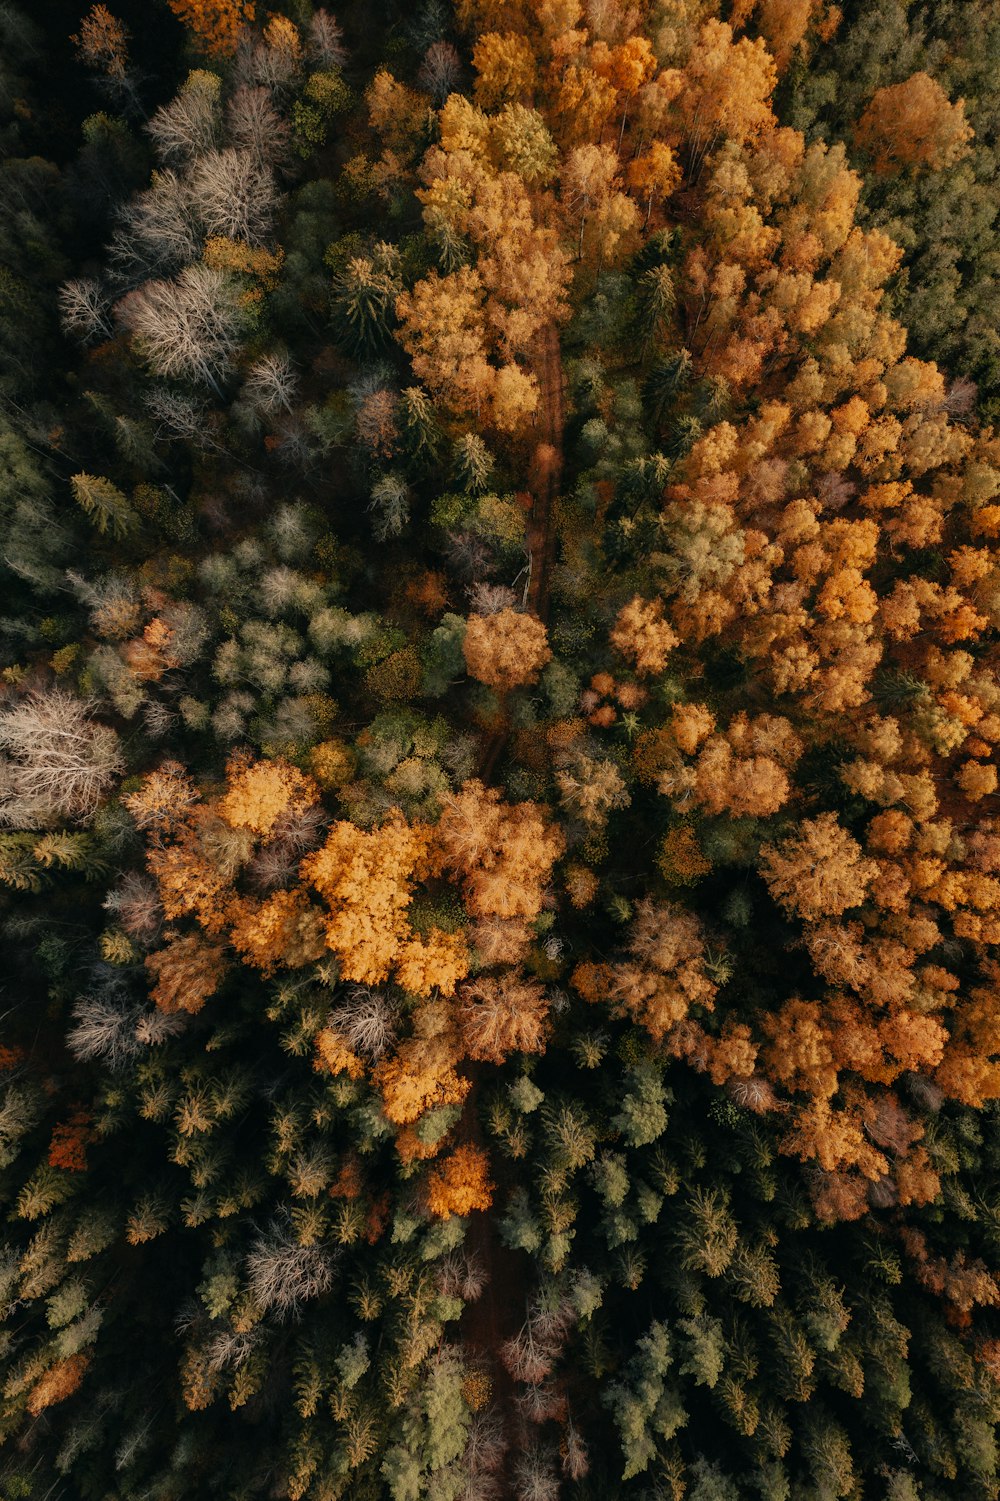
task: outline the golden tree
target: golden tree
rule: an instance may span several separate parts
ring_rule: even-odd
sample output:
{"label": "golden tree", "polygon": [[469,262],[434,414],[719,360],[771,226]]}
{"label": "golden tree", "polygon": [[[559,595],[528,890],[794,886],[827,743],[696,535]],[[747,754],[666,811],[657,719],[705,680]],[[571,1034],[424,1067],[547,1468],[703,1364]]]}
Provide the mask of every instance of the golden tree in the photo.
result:
{"label": "golden tree", "polygon": [[537,682],[540,672],[552,656],[544,624],[534,616],[506,608],[495,614],[486,616],[474,615],[469,617],[463,647],[469,675],[503,693],[519,686]]}
{"label": "golden tree", "polygon": [[906,168],[939,170],[953,165],[967,153],[974,133],[965,116],[963,98],[952,104],[939,83],[921,70],[899,84],[878,88],[855,126],[855,143],[871,155],[876,173],[884,174]]}

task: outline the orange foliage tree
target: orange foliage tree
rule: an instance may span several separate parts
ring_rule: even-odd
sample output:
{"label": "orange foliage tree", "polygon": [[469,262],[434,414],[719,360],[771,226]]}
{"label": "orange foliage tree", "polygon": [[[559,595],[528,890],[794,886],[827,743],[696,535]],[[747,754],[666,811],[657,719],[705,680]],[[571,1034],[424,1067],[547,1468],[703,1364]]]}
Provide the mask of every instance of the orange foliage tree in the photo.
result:
{"label": "orange foliage tree", "polygon": [[470,917],[517,930],[506,935],[473,928],[480,964],[503,964],[519,960],[531,936],[525,924],[538,913],[563,840],[536,804],[504,804],[497,791],[473,780],[447,798],[437,823],[407,821],[398,811],[369,831],[343,819],[332,824],[319,847],[299,858],[296,884],[261,898],[242,886],[242,876],[300,820],[314,814],[320,790],[307,775],[282,760],[255,762],[239,755],[230,761],[224,786],[213,796],[199,797],[176,763],[164,763],[125,802],[150,841],[146,859],[168,922],[163,944],[145,957],[154,999],[160,1010],[197,1012],[216,993],[235,958],[266,976],[335,958],[337,978],[367,986],[394,984],[413,1001],[410,1029],[389,1056],[365,1052],[366,1029],[338,1016],[316,1036],[317,1067],[358,1078],[369,1076],[380,1092],[386,1117],[404,1131],[429,1110],[463,1101],[471,1082],[458,1071],[463,1059],[500,1061],[511,1052],[544,1050],[548,1005],[543,985],[511,974],[483,974],[463,986],[472,959],[465,934],[432,924],[415,929],[410,919],[414,897],[448,874],[461,888]]}
{"label": "orange foliage tree", "polygon": [[907,168],[918,169],[922,167],[936,170],[953,165],[967,153],[974,132],[965,117],[963,99],[951,104],[939,82],[920,70],[901,83],[878,89],[855,126],[855,144],[871,155],[875,171],[884,174]]}
{"label": "orange foliage tree", "polygon": [[33,1387],[27,1398],[27,1409],[32,1416],[37,1416],[47,1408],[70,1397],[80,1388],[90,1357],[82,1352],[57,1360]]}
{"label": "orange foliage tree", "polygon": [[234,52],[244,27],[252,23],[255,17],[255,6],[252,0],[168,0],[171,9],[184,26],[189,28],[203,49],[209,54],[224,56]]}
{"label": "orange foliage tree", "polygon": [[489,1179],[489,1163],[485,1152],[470,1143],[456,1147],[429,1175],[427,1190],[428,1207],[435,1218],[447,1219],[453,1215],[466,1215],[473,1211],[489,1209],[494,1185]]}
{"label": "orange foliage tree", "polygon": [[506,608],[494,615],[469,617],[463,647],[469,675],[501,692],[506,692],[517,686],[537,682],[540,671],[551,658],[545,627],[536,617]]}
{"label": "orange foliage tree", "polygon": [[80,32],[71,38],[80,56],[86,65],[105,74],[112,81],[121,82],[125,80],[128,58],[128,45],[129,33],[123,24],[103,4],[94,4],[81,21]]}

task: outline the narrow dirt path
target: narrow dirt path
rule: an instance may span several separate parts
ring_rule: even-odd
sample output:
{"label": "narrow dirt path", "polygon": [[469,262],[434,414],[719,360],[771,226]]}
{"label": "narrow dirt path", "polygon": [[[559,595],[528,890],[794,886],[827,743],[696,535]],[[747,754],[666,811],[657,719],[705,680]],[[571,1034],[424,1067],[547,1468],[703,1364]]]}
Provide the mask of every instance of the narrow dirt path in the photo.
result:
{"label": "narrow dirt path", "polygon": [[[552,323],[539,336],[532,351],[531,366],[540,386],[540,404],[536,444],[529,471],[529,488],[533,498],[525,531],[530,571],[525,603],[528,610],[545,622],[548,616],[550,574],[556,551],[554,508],[563,465],[564,383],[558,328]],[[498,1356],[502,1344],[518,1332],[524,1317],[526,1287],[532,1264],[525,1252],[509,1250],[500,1240],[492,1213],[473,1215],[466,1247],[480,1259],[489,1280],[480,1298],[466,1307],[461,1320],[462,1338],[469,1352],[483,1361],[493,1383],[493,1398],[503,1416],[510,1439],[519,1427],[514,1409],[515,1385]],[[479,1115],[484,1071],[482,1064],[469,1067],[472,1083],[456,1133],[456,1140],[486,1146]],[[489,785],[509,737],[503,729],[485,740],[478,775]],[[498,1497],[514,1496],[507,1472],[500,1475]]]}

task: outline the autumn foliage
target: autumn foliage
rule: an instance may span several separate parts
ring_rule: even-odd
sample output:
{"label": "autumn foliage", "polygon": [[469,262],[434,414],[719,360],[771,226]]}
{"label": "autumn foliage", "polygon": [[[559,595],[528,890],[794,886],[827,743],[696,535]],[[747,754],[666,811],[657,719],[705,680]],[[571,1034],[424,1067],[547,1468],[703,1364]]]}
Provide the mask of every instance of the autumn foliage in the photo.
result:
{"label": "autumn foliage", "polygon": [[997,1501],[1000,1409],[1000,442],[978,371],[1000,381],[1000,326],[981,284],[995,271],[996,108],[986,78],[1000,23],[972,0],[985,41],[958,46],[958,5],[838,7],[823,0],[490,0],[265,14],[249,0],[169,0],[170,67],[202,58],[173,97],[129,64],[125,26],[98,4],[79,23],[75,49],[104,102],[46,164],[48,126],[32,100],[42,59],[13,4],[4,36],[4,311],[0,323],[0,508],[9,585],[0,634],[0,919],[11,977],[0,1054],[0,1166],[6,1193],[0,1442],[11,1436],[11,1494],[461,1497],[591,1495]]}
{"label": "autumn foliage", "polygon": [[506,609],[497,614],[486,616],[473,615],[469,618],[463,647],[470,676],[504,693],[519,685],[536,682],[540,671],[551,657],[543,624],[533,616]]}
{"label": "autumn foliage", "polygon": [[881,174],[900,170],[939,169],[952,166],[967,152],[973,132],[965,117],[963,99],[951,103],[938,82],[924,72],[916,72],[902,83],[878,89],[856,125],[855,139],[859,147],[871,154],[875,171]]}
{"label": "autumn foliage", "polygon": [[[435,925],[415,930],[410,911],[416,894],[446,874],[460,884],[470,915],[505,923],[523,935],[525,922],[537,914],[563,840],[533,803],[509,804],[474,780],[448,799],[436,824],[406,821],[398,812],[370,831],[343,820],[332,823],[321,844],[297,863],[298,884],[262,898],[241,887],[240,876],[314,811],[319,792],[313,781],[288,763],[231,759],[224,787],[208,800],[187,795],[185,779],[170,763],[151,773],[127,802],[134,817],[152,835],[147,860],[166,917],[175,925],[145,961],[160,1010],[198,1012],[219,989],[235,958],[265,975],[335,957],[339,979],[376,987],[391,982],[420,1003],[413,1013],[412,1029],[390,1057],[366,1061],[345,1026],[326,1027],[317,1038],[317,1064],[335,1074],[374,1078],[390,1121],[405,1127],[433,1108],[462,1101],[470,1084],[456,1072],[463,1059],[502,1061],[510,1052],[543,1050],[547,1005],[542,987],[509,972],[463,984],[472,960],[465,934]],[[522,954],[527,940],[509,937],[491,954],[483,934],[476,945],[487,961],[503,963]]]}
{"label": "autumn foliage", "polygon": [[446,1219],[453,1215],[463,1215],[488,1209],[492,1201],[493,1184],[489,1177],[489,1165],[485,1153],[470,1144],[457,1147],[435,1167],[429,1175],[427,1192],[429,1209],[435,1218]]}
{"label": "autumn foliage", "polygon": [[27,1404],[29,1412],[36,1417],[44,1410],[70,1397],[79,1389],[90,1359],[86,1354],[78,1353],[63,1358],[50,1367],[30,1392]]}
{"label": "autumn foliage", "polygon": [[252,0],[168,0],[171,9],[181,22],[189,28],[208,54],[230,55],[235,49],[243,28],[254,20],[255,8]]}
{"label": "autumn foliage", "polygon": [[[832,1174],[893,1175],[903,1196],[930,1193],[919,1124],[896,1092],[912,1074],[971,1106],[999,1094],[989,979],[995,922],[994,752],[1000,717],[989,669],[1000,458],[993,435],[954,421],[942,372],[911,355],[883,300],[901,253],[885,234],[857,222],[859,183],[840,146],[807,140],[775,119],[776,77],[837,29],[835,7],[764,0],[686,23],[684,45],[665,62],[639,27],[586,19],[579,7],[464,5],[474,77],[471,97],[442,90],[429,145],[421,95],[380,66],[365,92],[373,184],[385,197],[409,181],[435,262],[408,281],[388,240],[347,256],[334,288],[350,347],[374,349],[394,332],[418,386],[365,393],[357,420],[371,451],[392,459],[414,414],[433,407],[483,496],[492,461],[470,427],[517,447],[552,411],[543,351],[608,269],[637,277],[630,317],[650,370],[640,398],[656,452],[593,473],[593,504],[559,532],[570,615],[588,593],[571,576],[591,567],[605,657],[561,717],[536,728],[525,705],[571,665],[560,634],[504,590],[459,622],[466,674],[497,693],[530,776],[549,778],[550,810],[469,777],[411,816],[399,800],[420,782],[419,757],[399,762],[389,804],[365,821],[323,815],[321,791],[356,798],[354,754],[328,738],[311,750],[318,783],[287,760],[232,760],[224,789],[198,798],[182,771],[166,761],[126,802],[151,842],[148,859],[167,929],[146,963],[162,1010],[199,1010],[239,962],[266,976],[332,960],[340,982],[398,989],[415,1008],[389,1053],[367,1057],[342,1022],[323,1030],[317,1054],[330,1072],[376,1079],[390,1120],[402,1127],[466,1094],[460,1064],[544,1049],[550,1021],[545,988],[526,971],[558,856],[581,842],[597,862],[612,819],[631,817],[636,779],[663,809],[649,875],[667,888],[634,903],[621,953],[575,961],[577,993],[642,1027],[657,1047],[781,1116],[782,1148]],[[855,132],[878,172],[940,168],[968,150],[965,112],[924,72],[873,96]],[[728,983],[742,940],[695,907],[700,881],[750,865],[767,913],[807,968],[795,985],[749,1006]],[[408,645],[380,656],[365,681],[382,703],[403,702],[419,688],[422,660]],[[124,651],[142,680],[172,671],[172,628],[157,615]],[[601,879],[575,856],[565,885],[574,912],[593,904]],[[298,33],[273,19],[259,45],[298,67]],[[697,192],[698,232],[675,237],[674,195]],[[706,686],[721,661],[737,664],[755,693]],[[889,1150],[870,1123],[897,1110],[913,1124]],[[598,464],[615,403],[608,387],[593,406]],[[444,886],[462,901],[461,920],[426,917]],[[237,33],[219,14],[196,23],[223,50]],[[975,945],[976,975],[957,974],[948,944]],[[452,544],[468,560],[481,545],[474,527]],[[495,496],[477,500],[479,525],[499,514]],[[940,562],[927,572],[912,562],[932,550]],[[262,892],[261,871],[282,876]]]}

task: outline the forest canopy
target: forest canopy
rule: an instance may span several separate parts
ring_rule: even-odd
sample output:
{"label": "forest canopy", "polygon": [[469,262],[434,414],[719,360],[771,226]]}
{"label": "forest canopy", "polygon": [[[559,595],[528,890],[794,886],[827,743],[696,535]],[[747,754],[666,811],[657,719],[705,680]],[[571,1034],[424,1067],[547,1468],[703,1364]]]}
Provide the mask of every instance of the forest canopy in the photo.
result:
{"label": "forest canopy", "polygon": [[52,4],[41,17],[0,2],[0,567],[0,909],[6,970],[0,1041],[0,1489],[14,1501],[266,1501],[998,1501],[1000,1490],[1000,485],[995,6],[946,0],[468,0],[260,8],[245,0]]}

